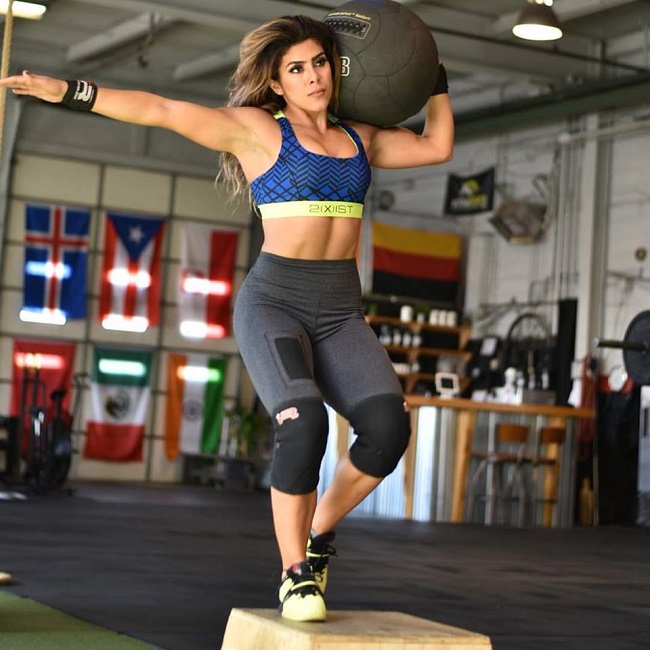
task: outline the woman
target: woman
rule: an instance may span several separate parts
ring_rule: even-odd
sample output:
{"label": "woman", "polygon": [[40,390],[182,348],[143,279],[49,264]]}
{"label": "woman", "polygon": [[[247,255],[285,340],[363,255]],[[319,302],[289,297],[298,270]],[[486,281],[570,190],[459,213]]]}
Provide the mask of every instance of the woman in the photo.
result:
{"label": "woman", "polygon": [[[341,123],[327,114],[334,95],[338,58],[332,32],[324,23],[302,16],[288,16],[269,21],[244,37],[228,107],[209,108],[138,91],[99,89],[89,82],[71,82],[25,73],[0,80],[1,85],[23,94],[132,123],[167,128],[213,150],[224,152],[221,175],[236,194],[247,186],[263,220],[264,242],[259,256],[237,295],[233,328],[242,357],[262,402],[274,419],[276,434],[271,486],[273,518],[283,569],[279,591],[280,611],[284,618],[301,621],[326,620],[324,596],[335,525],[394,470],[409,441],[409,420],[400,385],[388,357],[364,319],[355,256],[359,240],[364,197],[370,182],[370,165],[382,168],[405,168],[446,162],[452,157],[453,121],[442,65],[437,86],[426,107],[426,121],[422,136],[400,127],[380,128],[356,122]],[[329,427],[324,400],[351,422],[357,437],[318,504],[316,490]]]}

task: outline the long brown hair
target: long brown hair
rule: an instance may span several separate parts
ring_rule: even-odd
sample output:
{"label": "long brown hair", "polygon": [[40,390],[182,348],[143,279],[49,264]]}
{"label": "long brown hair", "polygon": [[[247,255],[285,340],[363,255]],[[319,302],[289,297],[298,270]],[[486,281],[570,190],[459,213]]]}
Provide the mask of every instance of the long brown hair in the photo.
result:
{"label": "long brown hair", "polygon": [[[240,58],[239,63],[230,81],[228,106],[249,106],[262,108],[272,113],[283,108],[285,104],[283,97],[274,93],[270,86],[270,81],[278,79],[281,60],[289,48],[312,38],[320,43],[330,64],[335,89],[336,89],[339,67],[339,57],[333,33],[327,24],[304,15],[278,17],[268,21],[246,35],[240,44]],[[232,153],[223,152],[221,162],[221,168],[216,181],[222,179],[233,195],[245,193],[246,181],[238,160]]]}

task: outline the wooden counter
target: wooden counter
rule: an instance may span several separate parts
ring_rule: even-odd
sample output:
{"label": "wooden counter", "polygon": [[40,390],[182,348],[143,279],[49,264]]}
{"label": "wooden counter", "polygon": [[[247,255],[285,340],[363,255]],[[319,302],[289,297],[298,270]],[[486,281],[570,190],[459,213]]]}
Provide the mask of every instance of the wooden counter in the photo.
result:
{"label": "wooden counter", "polygon": [[[517,405],[492,402],[479,402],[468,399],[429,397],[410,395],[406,398],[411,410],[411,417],[413,436],[404,458],[405,466],[404,476],[405,488],[405,511],[407,518],[411,518],[413,510],[414,478],[414,468],[417,440],[418,409],[422,407],[432,407],[440,409],[451,409],[456,411],[456,431],[451,513],[451,522],[462,522],[468,473],[477,413],[486,412],[497,414],[510,414],[543,417],[549,425],[565,427],[571,419],[591,419],[595,416],[593,410],[589,409],[526,403]],[[544,525],[551,525],[551,508],[545,508],[543,518]],[[550,496],[555,487],[551,483],[544,482],[544,496]]]}

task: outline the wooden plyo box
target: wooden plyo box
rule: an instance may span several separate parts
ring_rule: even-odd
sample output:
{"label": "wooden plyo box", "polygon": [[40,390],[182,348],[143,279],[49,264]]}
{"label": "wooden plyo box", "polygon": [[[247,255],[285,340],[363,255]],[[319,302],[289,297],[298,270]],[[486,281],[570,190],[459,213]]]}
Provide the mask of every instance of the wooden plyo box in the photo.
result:
{"label": "wooden plyo box", "polygon": [[281,618],[275,609],[250,609],[232,608],[220,650],[492,650],[489,637],[398,612],[382,611],[329,611],[326,623],[303,623],[288,621]]}

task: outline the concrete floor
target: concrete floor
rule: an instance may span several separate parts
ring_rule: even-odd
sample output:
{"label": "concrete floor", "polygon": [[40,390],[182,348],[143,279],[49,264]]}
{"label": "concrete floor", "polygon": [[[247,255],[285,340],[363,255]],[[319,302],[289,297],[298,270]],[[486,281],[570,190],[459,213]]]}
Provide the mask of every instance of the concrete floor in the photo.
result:
{"label": "concrete floor", "polygon": [[[242,492],[187,486],[154,486],[76,483],[72,494],[30,495],[26,501],[0,502],[0,570],[12,573],[16,583],[9,589],[85,620],[127,634],[167,650],[218,650],[231,607],[275,607],[280,566],[273,536],[268,493]],[[638,526],[532,530],[372,519],[355,516],[347,519],[338,529],[338,557],[332,560],[327,597],[329,609],[396,610],[488,635],[495,650],[630,650],[650,647],[650,530]]]}

